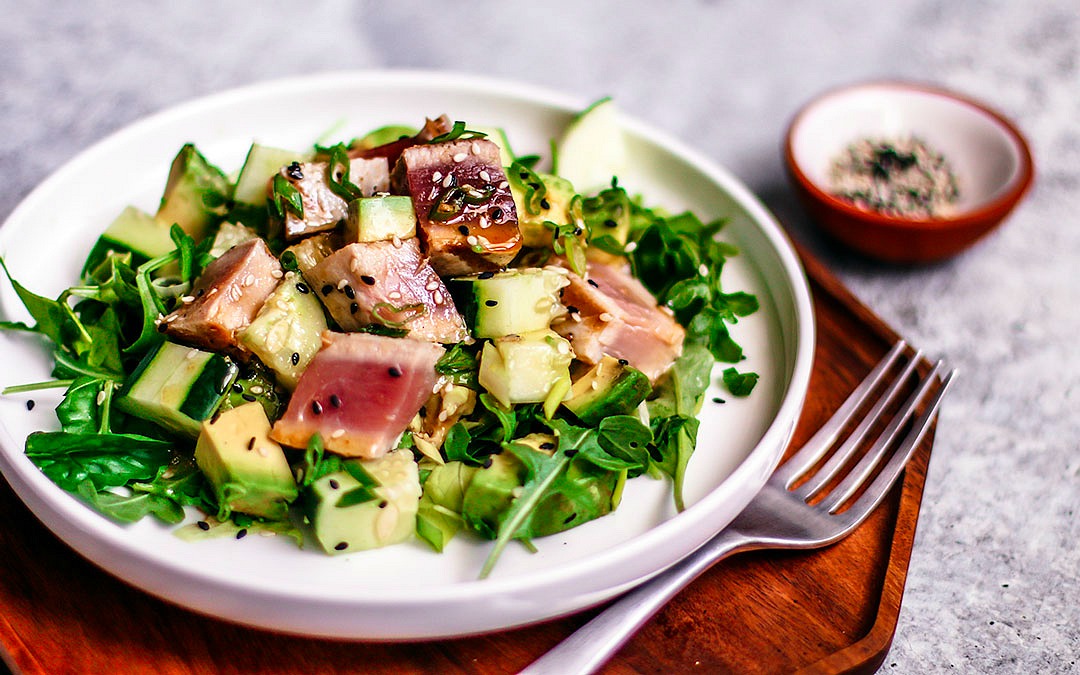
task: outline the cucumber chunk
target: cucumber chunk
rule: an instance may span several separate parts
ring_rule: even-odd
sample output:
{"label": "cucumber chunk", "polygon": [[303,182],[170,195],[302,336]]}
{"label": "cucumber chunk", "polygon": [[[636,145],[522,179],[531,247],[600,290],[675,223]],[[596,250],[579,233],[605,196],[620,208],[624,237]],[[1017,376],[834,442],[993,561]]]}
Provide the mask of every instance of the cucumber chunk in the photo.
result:
{"label": "cucumber chunk", "polygon": [[294,389],[301,374],[322,346],[321,335],[328,328],[321,303],[296,274],[291,273],[270,295],[250,325],[243,329],[238,336],[239,342],[254,354],[276,374],[277,382],[290,391]]}
{"label": "cucumber chunk", "polygon": [[476,275],[451,280],[448,287],[474,336],[481,338],[498,338],[510,335],[518,335],[547,329],[553,319],[564,314],[566,310],[559,302],[558,291],[569,284],[566,275],[553,269],[524,268],[508,270],[494,274]]}
{"label": "cucumber chunk", "polygon": [[233,198],[235,202],[255,206],[264,206],[268,198],[268,185],[273,176],[286,166],[294,162],[309,162],[310,154],[266,146],[253,143],[249,150],[236,182]]}
{"label": "cucumber chunk", "polygon": [[166,341],[147,354],[124,384],[125,395],[117,400],[117,406],[125,412],[155,423],[178,434],[195,438],[200,432],[200,424],[214,414],[226,396],[237,375],[238,367],[227,357]]}
{"label": "cucumber chunk", "polygon": [[571,222],[570,204],[575,195],[574,185],[564,178],[550,174],[536,174],[542,182],[545,189],[543,196],[539,199],[528,199],[529,191],[525,181],[521,174],[512,171],[507,174],[518,217],[518,222],[522,237],[523,245],[529,247],[551,246],[553,238],[553,230],[543,223],[567,224]]}
{"label": "cucumber chunk", "polygon": [[550,415],[563,399],[571,385],[569,366],[574,356],[568,341],[550,330],[541,330],[536,332],[499,338],[484,344],[478,376],[479,383],[505,406],[520,403],[545,402],[545,413]]}
{"label": "cucumber chunk", "polygon": [[172,163],[165,191],[155,218],[168,227],[175,223],[198,242],[205,237],[210,227],[224,211],[225,205],[231,197],[232,187],[224,173],[211,163],[191,144],[186,144],[179,152]]}
{"label": "cucumber chunk", "polygon": [[590,194],[610,184],[613,177],[617,177],[626,168],[626,154],[625,141],[619,121],[617,108],[611,99],[605,98],[598,101],[581,113],[571,122],[557,146],[558,174],[568,180],[583,194]]}
{"label": "cucumber chunk", "polygon": [[153,216],[133,206],[127,206],[113,221],[102,234],[86,260],[82,274],[85,276],[107,258],[110,251],[121,253],[131,252],[132,256],[132,265],[137,266],[149,260],[166,254],[174,250],[175,245],[171,238],[169,226],[156,220]]}

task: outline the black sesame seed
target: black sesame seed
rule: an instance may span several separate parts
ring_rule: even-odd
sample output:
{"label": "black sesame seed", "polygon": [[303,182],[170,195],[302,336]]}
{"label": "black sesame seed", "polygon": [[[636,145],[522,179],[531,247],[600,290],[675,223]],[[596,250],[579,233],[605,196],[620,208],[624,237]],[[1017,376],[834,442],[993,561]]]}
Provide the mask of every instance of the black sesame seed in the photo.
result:
{"label": "black sesame seed", "polygon": [[387,507],[388,506],[388,502],[384,500],[378,504],[378,508],[383,509]]}
{"label": "black sesame seed", "polygon": [[339,489],[340,485],[339,482],[335,479],[331,479],[327,482],[330,488],[335,490]]}
{"label": "black sesame seed", "polygon": [[222,412],[218,411],[214,413],[209,422],[211,425],[216,423],[220,417],[221,413]]}
{"label": "black sesame seed", "polygon": [[340,397],[336,394],[330,394],[329,401],[332,407],[337,408],[341,408],[341,402]]}
{"label": "black sesame seed", "polygon": [[491,467],[493,463],[493,460],[491,456],[487,457],[482,465],[482,467],[486,469]]}
{"label": "black sesame seed", "polygon": [[375,280],[373,276],[363,275],[360,277],[362,282],[368,285],[375,285]]}
{"label": "black sesame seed", "polygon": [[255,402],[257,398],[253,395],[245,392],[241,396],[242,399],[248,402]]}
{"label": "black sesame seed", "polygon": [[503,210],[499,207],[497,207],[492,210],[491,214],[493,218],[497,221],[503,219]]}
{"label": "black sesame seed", "polygon": [[498,305],[498,301],[494,300],[485,300],[485,305],[489,307],[494,307]]}
{"label": "black sesame seed", "polygon": [[551,450],[555,448],[556,447],[555,443],[551,442],[545,442],[539,445],[540,449],[547,450]]}
{"label": "black sesame seed", "polygon": [[247,449],[250,450],[248,451],[253,450],[256,440],[256,437],[251,437],[247,445]]}
{"label": "black sesame seed", "polygon": [[726,403],[725,399],[718,397],[713,397],[711,402],[718,404],[722,404]]}
{"label": "black sesame seed", "polygon": [[569,313],[578,313],[579,309],[575,306],[567,306],[566,308]]}
{"label": "black sesame seed", "polygon": [[26,401],[26,407],[28,411],[32,411],[36,405],[35,401],[31,399]]}
{"label": "black sesame seed", "polygon": [[163,321],[157,325],[157,330],[162,333],[166,332],[168,328],[168,324]]}
{"label": "black sesame seed", "polygon": [[353,301],[350,305],[350,313],[354,314],[358,312],[359,308],[359,307],[358,303],[354,302]]}
{"label": "black sesame seed", "polygon": [[464,225],[462,225],[458,227],[459,232],[463,235],[467,235],[469,234],[469,230],[468,226]]}
{"label": "black sesame seed", "polygon": [[347,542],[341,542],[337,544],[336,544],[334,548],[339,551],[345,550],[348,546]]}
{"label": "black sesame seed", "polygon": [[571,513],[569,516],[564,519],[563,524],[568,524],[573,521],[576,517],[576,511],[575,513]]}
{"label": "black sesame seed", "polygon": [[629,361],[627,359],[621,358],[617,361],[620,365],[625,366],[629,365]]}
{"label": "black sesame seed", "polygon": [[296,290],[302,294],[308,294],[310,291],[307,285],[302,282],[298,282],[296,285]]}
{"label": "black sesame seed", "polygon": [[197,522],[197,526],[202,530],[207,532],[210,528],[210,524],[203,520],[201,520]]}
{"label": "black sesame seed", "polygon": [[396,378],[401,377],[402,373],[400,369],[392,365],[388,370],[390,377]]}
{"label": "black sesame seed", "polygon": [[530,175],[529,172],[525,171],[520,171],[519,174],[520,178],[524,180],[524,179],[528,179]]}
{"label": "black sesame seed", "polygon": [[319,415],[323,412],[323,408],[321,404],[317,401],[313,401],[311,404],[311,409],[314,415]]}
{"label": "black sesame seed", "polygon": [[632,448],[636,448],[635,449],[639,447],[639,443],[635,441],[631,441],[628,445]]}
{"label": "black sesame seed", "polygon": [[571,458],[578,454],[578,450],[573,448],[566,450],[564,453],[566,457]]}
{"label": "black sesame seed", "polygon": [[550,202],[545,198],[540,199],[540,204],[541,208],[546,210],[551,208]]}
{"label": "black sesame seed", "polygon": [[238,540],[243,538],[247,535],[248,531],[246,528],[241,528],[236,534],[236,539]]}
{"label": "black sesame seed", "polygon": [[232,385],[232,389],[235,393],[240,394],[242,394],[244,390],[241,384],[237,383],[234,382]]}
{"label": "black sesame seed", "polygon": [[486,271],[478,274],[478,279],[484,280],[492,278],[496,272],[490,271]]}
{"label": "black sesame seed", "polygon": [[536,182],[531,182],[527,185],[535,190],[537,190],[541,189],[542,185],[540,183]]}
{"label": "black sesame seed", "polygon": [[205,293],[205,289],[199,289],[196,294],[196,297],[202,297]]}
{"label": "black sesame seed", "polygon": [[355,294],[354,290],[350,285],[346,285],[343,290],[349,300],[355,299]]}
{"label": "black sesame seed", "polygon": [[617,227],[618,224],[612,219],[606,219],[603,223],[604,226],[609,228],[613,228]]}
{"label": "black sesame seed", "polygon": [[328,296],[334,289],[333,285],[327,284],[322,287],[321,291],[324,296]]}
{"label": "black sesame seed", "polygon": [[298,162],[294,161],[287,169],[287,175],[295,180],[302,180],[304,177],[302,170]]}
{"label": "black sesame seed", "polygon": [[591,279],[590,279],[586,282],[590,285],[596,288],[598,288],[598,283]]}
{"label": "black sesame seed", "polygon": [[579,236],[583,233],[583,229],[580,227],[576,227],[573,232],[574,236]]}
{"label": "black sesame seed", "polygon": [[300,356],[298,352],[293,352],[291,356],[291,362],[294,366],[298,364],[300,360]]}

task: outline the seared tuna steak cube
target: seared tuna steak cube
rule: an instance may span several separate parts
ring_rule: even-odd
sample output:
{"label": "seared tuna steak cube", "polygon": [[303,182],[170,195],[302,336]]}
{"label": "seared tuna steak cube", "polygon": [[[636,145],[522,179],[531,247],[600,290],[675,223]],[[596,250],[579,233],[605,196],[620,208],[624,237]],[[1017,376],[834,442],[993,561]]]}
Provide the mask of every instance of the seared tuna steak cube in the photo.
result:
{"label": "seared tuna steak cube", "polygon": [[457,343],[468,336],[464,322],[443,282],[420,251],[416,237],[405,240],[362,242],[348,245],[326,258],[309,272],[307,277],[312,287],[340,327],[346,331],[356,331],[373,324],[408,330],[409,337],[443,343]]}
{"label": "seared tuna steak cube", "polygon": [[234,246],[207,266],[188,295],[182,298],[180,307],[162,319],[159,328],[167,335],[182,343],[212,351],[224,351],[240,355],[247,353],[237,343],[237,332],[249,325],[283,276],[279,262],[262,239],[253,239]]}
{"label": "seared tuna steak cube", "polygon": [[[348,211],[347,201],[330,188],[327,162],[315,162],[303,163],[295,162],[282,169],[280,173],[299,193],[303,209],[303,216],[286,209],[284,232],[286,239],[294,240],[314,233],[333,229],[346,218]],[[350,161],[349,180],[358,186],[365,196],[389,190],[389,164],[385,158],[357,158]]]}
{"label": "seared tuna steak cube", "polygon": [[325,449],[348,457],[377,458],[387,453],[432,393],[438,376],[433,367],[445,351],[437,344],[405,338],[393,338],[362,333],[329,333],[324,334],[324,345],[301,376],[284,416],[274,424],[271,437],[279,443],[296,448],[305,448],[314,434],[320,434]]}
{"label": "seared tuna steak cube", "polygon": [[506,266],[517,254],[522,244],[514,201],[502,167],[498,145],[484,139],[460,139],[436,144],[415,145],[404,150],[392,176],[394,191],[410,194],[412,198],[421,236],[434,268],[441,276],[455,276],[499,269]]}
{"label": "seared tuna steak cube", "polygon": [[585,363],[596,364],[606,355],[626,360],[630,365],[644,373],[655,383],[681,354],[685,331],[665,309],[660,307],[646,288],[624,268],[589,261],[586,279],[571,272],[568,276],[570,283],[563,291],[561,300],[569,312],[554,321],[551,328],[570,341],[577,358]]}

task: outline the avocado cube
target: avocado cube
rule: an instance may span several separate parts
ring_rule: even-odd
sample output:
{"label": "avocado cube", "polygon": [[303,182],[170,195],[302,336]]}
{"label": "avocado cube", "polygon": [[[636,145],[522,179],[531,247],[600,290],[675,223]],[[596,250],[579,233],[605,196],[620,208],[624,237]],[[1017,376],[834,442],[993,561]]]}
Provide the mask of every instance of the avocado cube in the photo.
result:
{"label": "avocado cube", "polygon": [[407,196],[388,196],[362,197],[350,203],[345,226],[345,243],[381,241],[399,239],[407,239],[416,235],[416,218],[411,198]]}
{"label": "avocado cube", "polygon": [[545,222],[565,225],[571,223],[570,204],[576,193],[572,184],[566,179],[550,174],[537,174],[543,184],[545,191],[542,197],[529,199],[530,190],[521,174],[511,171],[509,175],[510,188],[518,214],[518,224],[521,232],[523,245],[529,247],[543,247],[552,245],[553,231]]}
{"label": "avocado cube", "polygon": [[337,471],[324,476],[312,483],[305,495],[306,510],[316,539],[327,553],[336,554],[376,548],[402,542],[410,538],[414,531],[421,494],[418,467],[409,450],[395,450],[380,458],[372,460],[348,460],[364,470],[378,485],[371,489],[374,499],[339,507],[341,497],[362,486],[348,471]]}
{"label": "avocado cube", "polygon": [[651,392],[651,385],[646,375],[614,357],[605,355],[601,360],[575,382],[571,388],[570,395],[562,404],[586,424],[590,426],[596,426],[606,417],[631,413]]}
{"label": "avocado cube", "polygon": [[296,499],[298,492],[289,464],[280,445],[268,438],[271,427],[261,404],[254,402],[221,413],[216,418],[203,423],[195,452],[196,463],[210,481],[219,505],[218,518],[225,519],[234,511],[274,520],[287,518],[288,504]]}
{"label": "avocado cube", "polygon": [[177,224],[189,235],[199,242],[205,237],[210,226],[224,211],[224,206],[230,197],[231,185],[222,171],[212,164],[191,144],[186,144],[179,152],[172,163],[165,191],[155,218],[167,226]]}
{"label": "avocado cube", "polygon": [[523,483],[525,478],[525,466],[510,451],[491,456],[491,464],[485,468],[475,471],[470,482],[464,492],[461,509],[463,517],[470,527],[482,536],[489,539],[496,539],[501,518],[515,497],[515,494]]}

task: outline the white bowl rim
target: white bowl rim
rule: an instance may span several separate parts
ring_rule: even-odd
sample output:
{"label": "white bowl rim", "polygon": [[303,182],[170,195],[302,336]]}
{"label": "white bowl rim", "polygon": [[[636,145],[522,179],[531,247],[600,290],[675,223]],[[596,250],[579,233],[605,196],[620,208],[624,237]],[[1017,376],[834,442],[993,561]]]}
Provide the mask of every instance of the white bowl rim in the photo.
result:
{"label": "white bowl rim", "polygon": [[[574,579],[581,580],[622,561],[630,560],[663,542],[670,530],[683,529],[707,517],[721,496],[720,485],[771,473],[780,460],[797,422],[809,384],[815,341],[813,309],[807,278],[788,236],[758,198],[729,171],[663,131],[623,115],[623,128],[649,137],[674,156],[694,166],[725,191],[745,209],[772,246],[791,285],[797,331],[793,338],[795,357],[788,385],[774,418],[755,447],[728,478],[685,511],[629,541],[582,560],[562,564],[552,571],[536,574],[527,580],[494,578],[462,582],[435,590],[427,589],[421,594],[405,595],[400,589],[382,593],[377,588],[366,589],[362,604],[399,606],[449,604],[459,600],[514,595]],[[383,86],[387,85],[444,86],[450,81],[482,93],[492,93],[573,111],[584,109],[582,102],[554,90],[510,80],[447,71],[381,69],[377,70],[338,71],[268,80],[203,96],[136,120],[79,152],[27,194],[5,222],[17,220],[71,163],[126,135],[133,134],[200,110],[294,85]],[[357,599],[283,588],[255,589],[239,583],[229,588],[243,594],[256,592],[286,601],[293,599],[319,602],[327,606],[356,606]],[[96,531],[95,556],[69,543],[79,554],[100,565],[94,558],[116,550],[131,551],[122,529],[107,528]],[[177,583],[219,583],[180,561],[155,560],[154,564],[173,574]],[[65,515],[76,521],[102,520],[102,516],[71,499],[78,510],[65,509]],[[0,456],[5,476],[12,470],[24,483],[46,479],[39,473],[33,477],[22,475],[25,467],[7,462],[4,452]],[[190,603],[169,596],[168,600],[190,607]],[[154,594],[152,588],[121,578]],[[763,453],[764,448],[772,448],[772,454]],[[208,613],[228,619],[229,615]]]}

